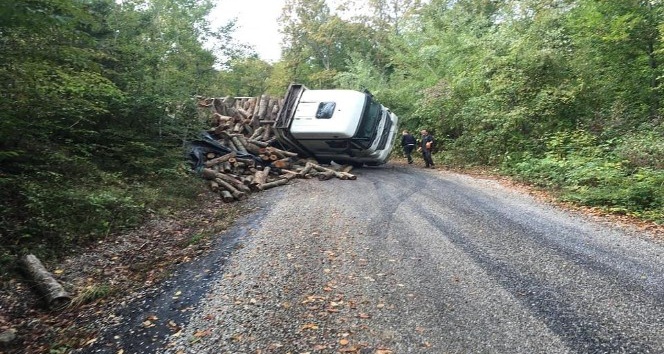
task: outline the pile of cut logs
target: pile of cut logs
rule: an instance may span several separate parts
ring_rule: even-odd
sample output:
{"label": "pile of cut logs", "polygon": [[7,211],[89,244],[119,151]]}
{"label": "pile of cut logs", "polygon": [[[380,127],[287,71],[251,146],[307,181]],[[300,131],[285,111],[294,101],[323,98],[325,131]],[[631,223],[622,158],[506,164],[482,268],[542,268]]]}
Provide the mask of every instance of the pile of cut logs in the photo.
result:
{"label": "pile of cut logs", "polygon": [[280,100],[263,95],[259,97],[250,97],[198,98],[199,113],[210,122],[211,127],[208,132],[228,153],[208,152],[205,156],[205,161],[198,171],[201,177],[209,181],[210,188],[219,194],[226,203],[246,198],[248,194],[286,184],[296,178],[317,178],[321,180],[336,178],[353,181],[357,177],[349,172],[353,167],[349,165],[322,166],[315,159],[300,157],[295,153],[279,148],[274,135],[273,126],[281,104]]}

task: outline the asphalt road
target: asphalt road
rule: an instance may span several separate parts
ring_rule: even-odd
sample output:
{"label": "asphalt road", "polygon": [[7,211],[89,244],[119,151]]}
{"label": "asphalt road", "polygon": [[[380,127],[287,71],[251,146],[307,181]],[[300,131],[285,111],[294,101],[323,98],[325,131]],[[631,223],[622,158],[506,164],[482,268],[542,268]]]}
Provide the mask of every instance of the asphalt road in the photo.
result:
{"label": "asphalt road", "polygon": [[[88,352],[257,353],[664,353],[664,244],[635,231],[613,228],[544,204],[494,182],[456,174],[413,167],[390,165],[357,170],[358,180],[303,181],[261,193],[249,201],[256,211],[220,238],[219,250],[176,274],[172,280],[136,305],[129,305],[130,312],[118,315],[118,326]],[[149,313],[158,326],[145,326]]]}

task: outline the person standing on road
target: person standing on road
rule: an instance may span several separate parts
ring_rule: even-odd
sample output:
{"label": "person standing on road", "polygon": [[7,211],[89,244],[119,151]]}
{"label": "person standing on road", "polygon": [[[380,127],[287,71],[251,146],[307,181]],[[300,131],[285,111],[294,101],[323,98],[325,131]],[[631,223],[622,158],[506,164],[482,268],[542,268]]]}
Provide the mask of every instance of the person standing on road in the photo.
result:
{"label": "person standing on road", "polygon": [[412,164],[413,163],[412,152],[415,148],[416,144],[416,139],[407,131],[409,130],[404,130],[402,136],[401,145],[405,154],[407,158],[408,164]]}
{"label": "person standing on road", "polygon": [[425,163],[425,168],[434,168],[434,163],[432,159],[432,155],[431,155],[433,147],[434,141],[433,136],[427,132],[424,128],[421,132],[422,138],[420,147],[418,149],[422,152]]}

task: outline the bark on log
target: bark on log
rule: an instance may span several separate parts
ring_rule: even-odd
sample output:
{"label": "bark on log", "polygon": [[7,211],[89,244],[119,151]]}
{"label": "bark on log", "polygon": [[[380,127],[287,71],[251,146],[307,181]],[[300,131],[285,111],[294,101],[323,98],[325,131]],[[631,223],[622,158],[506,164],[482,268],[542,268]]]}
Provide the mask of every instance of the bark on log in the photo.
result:
{"label": "bark on log", "polygon": [[261,148],[254,144],[249,141],[246,142],[245,146],[248,152],[252,153],[254,155],[260,155],[261,153]]}
{"label": "bark on log", "polygon": [[275,181],[266,183],[261,185],[259,185],[259,189],[262,190],[264,190],[279,186],[287,184],[290,181],[287,179],[280,179]]}
{"label": "bark on log", "polygon": [[353,168],[353,166],[351,165],[344,165],[340,170],[340,172],[350,173],[350,172]]}
{"label": "bark on log", "polygon": [[307,162],[305,166],[298,174],[303,178],[313,169],[313,163],[309,162]]}
{"label": "bark on log", "polygon": [[224,181],[228,184],[232,185],[236,189],[245,192],[250,192],[250,189],[244,185],[241,181],[233,177],[226,174],[217,172],[211,169],[204,168],[201,172],[201,176],[206,179],[213,180],[219,183],[219,181]]}
{"label": "bark on log", "polygon": [[325,174],[329,174],[328,171],[330,171],[338,178],[344,180],[355,180],[356,176],[349,173],[343,172],[338,172],[333,170],[316,164],[312,164],[314,169],[315,169],[320,172]]}
{"label": "bark on log", "polygon": [[254,130],[254,133],[250,135],[249,140],[253,140],[258,138],[261,137],[265,128],[261,126]]}
{"label": "bark on log", "polygon": [[271,119],[276,120],[276,118],[280,109],[280,108],[279,104],[275,104],[272,109],[271,115]]}
{"label": "bark on log", "polygon": [[252,181],[251,185],[254,189],[261,190],[261,185],[267,183],[267,179],[269,174],[271,170],[270,166],[266,167],[261,171],[257,171],[254,175],[253,181]]}
{"label": "bark on log", "polygon": [[235,152],[231,152],[227,154],[226,154],[214,159],[205,162],[205,167],[210,167],[221,163],[227,161],[231,158],[235,158],[236,154]]}
{"label": "bark on log", "polygon": [[234,199],[241,200],[246,198],[246,194],[245,193],[238,190],[232,185],[221,179],[216,179],[215,181],[222,187],[229,192],[230,192]]}
{"label": "bark on log", "polygon": [[233,136],[232,135],[231,140],[235,146],[237,151],[243,154],[247,154],[248,152],[237,136]]}
{"label": "bark on log", "polygon": [[37,291],[45,300],[49,308],[53,310],[59,310],[67,306],[71,301],[71,296],[63,287],[45,268],[36,256],[29,254],[21,258],[22,265],[27,275]]}
{"label": "bark on log", "polygon": [[260,147],[265,148],[269,146],[269,143],[266,142],[253,139],[249,139],[248,142],[249,143],[253,144]]}
{"label": "bark on log", "polygon": [[261,99],[260,99],[258,116],[259,120],[263,120],[266,118],[269,101],[269,99],[267,95],[261,95]]}
{"label": "bark on log", "polygon": [[250,116],[250,113],[243,108],[241,107],[236,108],[236,110],[241,117],[246,119],[247,118]]}
{"label": "bark on log", "polygon": [[229,173],[232,169],[232,165],[227,161],[225,161],[221,163],[220,168],[224,173]]}
{"label": "bark on log", "polygon": [[231,193],[227,190],[221,190],[220,193],[222,200],[223,201],[227,203],[233,202],[235,199]]}
{"label": "bark on log", "polygon": [[290,181],[290,180],[301,177],[300,176],[297,172],[285,169],[281,169],[282,175],[281,173],[280,178],[285,179]]}
{"label": "bark on log", "polygon": [[284,157],[295,157],[299,156],[295,153],[283,150],[273,147],[266,147],[266,152],[276,154],[283,158]]}
{"label": "bark on log", "polygon": [[235,188],[243,192],[250,192],[250,189],[246,186],[239,180],[227,174],[217,174],[216,177],[216,181],[221,180],[225,181],[230,184]]}
{"label": "bark on log", "polygon": [[267,142],[269,140],[272,135],[272,130],[271,125],[264,125],[265,129],[263,133],[262,140]]}
{"label": "bark on log", "polygon": [[292,166],[292,164],[289,158],[285,158],[277,160],[273,162],[272,161],[272,166],[276,167],[274,168],[285,169],[290,169]]}
{"label": "bark on log", "polygon": [[249,123],[245,122],[244,124],[243,122],[243,131],[247,133],[246,134],[250,136],[253,134],[254,130],[254,129],[251,125],[249,121]]}
{"label": "bark on log", "polygon": [[332,170],[329,170],[325,171],[320,171],[320,172],[317,176],[318,179],[322,181],[324,180],[328,180],[334,177],[335,177],[337,172]]}
{"label": "bark on log", "polygon": [[241,122],[236,122],[233,128],[233,132],[236,133],[240,133],[243,129],[243,123]]}

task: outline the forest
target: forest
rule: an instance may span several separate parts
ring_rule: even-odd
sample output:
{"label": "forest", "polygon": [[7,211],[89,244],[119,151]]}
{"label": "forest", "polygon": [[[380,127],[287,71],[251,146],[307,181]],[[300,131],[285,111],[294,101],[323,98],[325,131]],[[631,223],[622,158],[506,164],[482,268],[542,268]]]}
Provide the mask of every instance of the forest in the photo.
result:
{"label": "forest", "polygon": [[314,88],[367,89],[399,116],[404,130],[429,129],[437,139],[436,162],[450,168],[482,168],[549,191],[562,201],[657,223],[664,223],[664,146],[663,63],[664,3],[660,0],[377,0],[357,1],[287,0],[278,21],[283,38],[281,60],[271,63],[261,60],[255,50],[234,36],[234,22],[213,28],[208,16],[215,3],[210,0],[16,0],[0,3],[0,215],[0,268],[4,269],[20,255],[28,252],[51,259],[139,224],[148,218],[193,206],[204,185],[190,172],[183,154],[185,145],[207,126],[196,118],[195,97],[282,95],[292,81]]}

